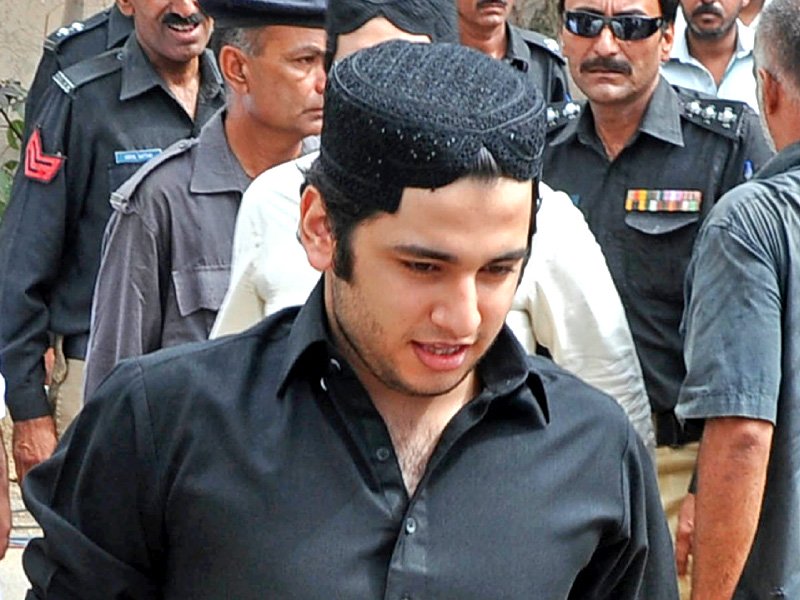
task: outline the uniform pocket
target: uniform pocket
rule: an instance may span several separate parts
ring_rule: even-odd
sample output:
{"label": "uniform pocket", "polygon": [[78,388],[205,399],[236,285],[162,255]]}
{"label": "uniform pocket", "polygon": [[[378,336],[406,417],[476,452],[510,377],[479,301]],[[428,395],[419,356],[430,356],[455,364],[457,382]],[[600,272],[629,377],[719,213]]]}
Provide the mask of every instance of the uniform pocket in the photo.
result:
{"label": "uniform pocket", "polygon": [[648,297],[681,302],[683,297],[683,281],[699,226],[700,220],[700,213],[658,212],[628,212],[625,217],[628,232],[625,251],[625,264],[629,285],[643,295]]}
{"label": "uniform pocket", "polygon": [[217,312],[221,306],[230,278],[230,265],[212,266],[206,266],[202,265],[171,272],[179,311],[181,316],[185,317],[199,310],[207,310]]}

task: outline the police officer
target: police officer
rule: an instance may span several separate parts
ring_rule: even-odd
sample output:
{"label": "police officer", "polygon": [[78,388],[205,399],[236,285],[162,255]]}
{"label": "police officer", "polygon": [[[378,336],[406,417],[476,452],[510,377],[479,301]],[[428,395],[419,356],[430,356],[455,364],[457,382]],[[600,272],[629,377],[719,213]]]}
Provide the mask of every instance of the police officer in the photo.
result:
{"label": "police officer", "polygon": [[498,59],[502,59],[526,74],[543,93],[548,102],[560,102],[569,99],[568,81],[565,67],[565,62],[556,41],[536,32],[522,29],[507,22],[514,0],[457,0],[461,43]]}
{"label": "police officer", "polygon": [[179,344],[207,339],[228,284],[235,221],[242,195],[255,175],[316,148],[322,124],[323,93],[326,79],[323,64],[325,49],[325,0],[200,0],[203,11],[215,19],[220,68],[228,84],[226,108],[211,119],[195,140],[182,140],[149,163],[112,195],[115,210],[108,224],[93,303],[90,346],[86,367],[85,390],[87,398],[120,359]]}
{"label": "police officer", "polygon": [[[26,112],[31,115],[36,113],[39,102],[47,88],[53,75],[82,60],[122,45],[133,29],[133,20],[124,14],[115,3],[112,7],[103,10],[82,21],[75,22],[57,29],[46,38],[43,47],[43,52],[26,100]],[[26,123],[26,138],[30,131]]]}
{"label": "police officer", "polygon": [[[193,135],[224,102],[222,81],[211,54],[204,52],[212,27],[195,2],[128,0],[123,9],[134,19],[135,31],[122,47],[85,60],[55,74],[36,111],[30,118],[31,131],[0,232],[0,365],[7,384],[6,401],[14,421],[14,455],[20,480],[29,468],[50,454],[56,442],[55,416],[61,432],[79,407],[82,363],[87,346],[92,289],[99,262],[102,233],[110,212],[109,195],[143,163],[180,138]],[[52,333],[56,341],[56,363],[47,401],[42,357]]]}
{"label": "police officer", "polygon": [[[679,325],[683,308],[683,279],[698,227],[714,203],[726,191],[744,181],[772,154],[755,113],[742,103],[694,96],[674,89],[659,75],[660,62],[670,54],[677,0],[631,0],[622,14],[611,13],[603,0],[562,0],[563,47],[573,79],[589,99],[585,107],[572,103],[550,109],[551,131],[542,177],[554,188],[567,191],[583,212],[606,257],[630,321],[655,419],[660,462],[668,459],[669,449],[698,439],[698,431],[681,431],[673,413],[684,371]],[[677,499],[670,497],[668,481],[660,480],[666,510],[673,513],[686,490],[693,463],[691,454],[683,463],[684,478],[675,483]]]}

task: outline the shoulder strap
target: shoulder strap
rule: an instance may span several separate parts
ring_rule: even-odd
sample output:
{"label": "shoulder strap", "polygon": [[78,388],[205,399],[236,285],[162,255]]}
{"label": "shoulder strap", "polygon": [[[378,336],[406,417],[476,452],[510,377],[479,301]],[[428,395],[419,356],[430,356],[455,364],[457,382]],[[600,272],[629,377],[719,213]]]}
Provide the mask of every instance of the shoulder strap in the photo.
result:
{"label": "shoulder strap", "polygon": [[121,57],[123,52],[119,49],[113,49],[96,56],[88,58],[54,74],[52,79],[66,94],[70,95],[79,87],[121,69],[122,65]]}

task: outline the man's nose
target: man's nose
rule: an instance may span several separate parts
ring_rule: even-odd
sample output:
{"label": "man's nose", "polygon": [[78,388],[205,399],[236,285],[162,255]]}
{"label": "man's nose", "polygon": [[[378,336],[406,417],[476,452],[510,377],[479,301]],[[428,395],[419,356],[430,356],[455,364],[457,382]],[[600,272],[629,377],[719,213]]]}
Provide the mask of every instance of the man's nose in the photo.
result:
{"label": "man's nose", "polygon": [[442,295],[436,303],[432,311],[431,318],[436,326],[456,340],[473,340],[482,320],[480,311],[477,284],[474,276],[465,276],[442,289]]}
{"label": "man's nose", "polygon": [[173,0],[170,6],[170,11],[185,18],[201,11],[199,4],[196,0]]}
{"label": "man's nose", "polygon": [[599,34],[595,39],[594,45],[593,47],[596,53],[602,56],[607,56],[617,54],[619,50],[619,42],[618,40],[612,31],[610,26],[606,25],[601,30]]}

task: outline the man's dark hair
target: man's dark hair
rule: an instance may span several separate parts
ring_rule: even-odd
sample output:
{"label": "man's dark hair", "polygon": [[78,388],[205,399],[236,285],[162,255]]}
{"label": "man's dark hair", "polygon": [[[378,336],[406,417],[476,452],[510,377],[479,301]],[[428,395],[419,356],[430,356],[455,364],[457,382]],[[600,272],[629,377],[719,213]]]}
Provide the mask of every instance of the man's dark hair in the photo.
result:
{"label": "man's dark hair", "polygon": [[[316,187],[325,202],[329,226],[336,241],[336,245],[333,262],[334,273],[343,280],[350,281],[353,273],[352,234],[356,226],[384,212],[394,213],[399,209],[399,205],[387,211],[374,204],[366,204],[350,197],[341,191],[321,166],[319,161],[315,161],[306,173],[306,184]],[[463,176],[489,182],[505,175],[490,151],[482,147],[475,157],[473,164],[468,166]],[[535,179],[532,184],[533,190],[533,202],[530,218],[528,249],[524,262],[526,263],[530,255],[530,241],[535,229],[535,219],[538,200],[538,186]]]}
{"label": "man's dark hair", "polygon": [[[659,4],[661,12],[661,15],[667,23],[674,23],[679,5],[679,0],[659,0]],[[565,9],[565,0],[559,0],[558,8],[559,10],[559,14],[563,17]]]}
{"label": "man's dark hair", "polygon": [[409,33],[429,36],[433,43],[446,42],[459,43],[458,19],[454,0],[336,0],[328,3],[325,26],[327,37],[326,60],[326,69],[330,68],[333,58],[336,54],[339,36],[352,32],[361,27],[372,19],[382,17],[400,29]]}

